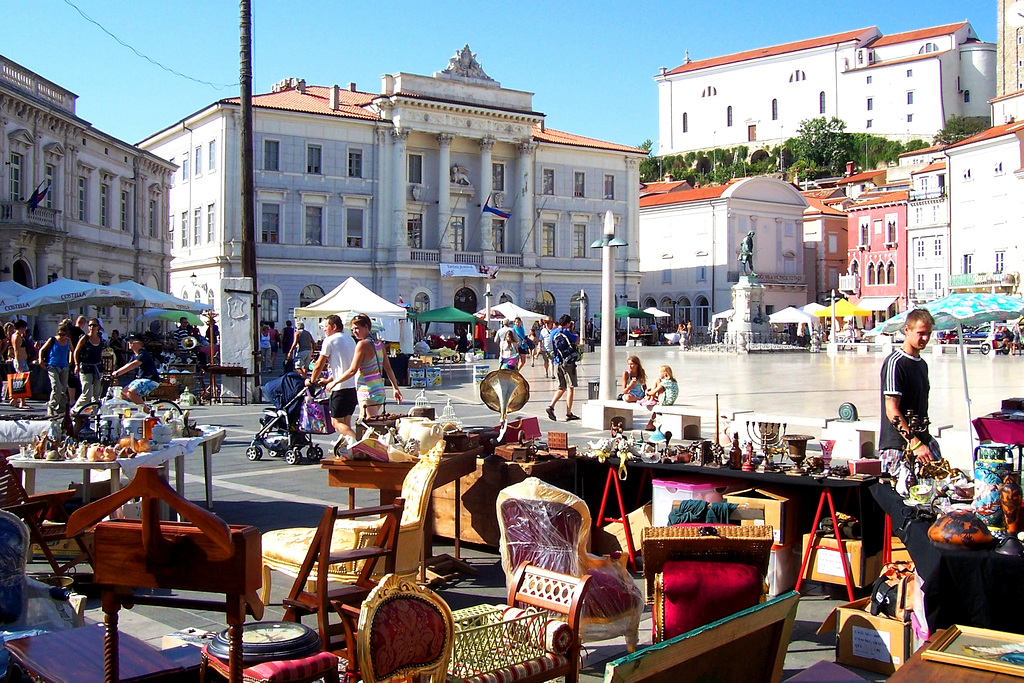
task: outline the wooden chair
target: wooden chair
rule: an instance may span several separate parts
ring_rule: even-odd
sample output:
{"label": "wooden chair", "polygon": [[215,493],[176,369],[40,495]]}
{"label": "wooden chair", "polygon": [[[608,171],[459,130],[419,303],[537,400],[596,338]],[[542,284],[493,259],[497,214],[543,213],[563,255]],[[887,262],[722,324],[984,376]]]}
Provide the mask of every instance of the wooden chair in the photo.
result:
{"label": "wooden chair", "polygon": [[363,683],[391,683],[395,681],[422,680],[426,677],[436,683],[446,681],[449,661],[454,644],[454,625],[452,613],[445,601],[428,589],[417,586],[410,578],[392,574],[385,577],[363,602],[358,621],[358,641],[357,654]]}
{"label": "wooden chair", "polygon": [[66,535],[68,516],[63,505],[75,492],[70,490],[28,495],[22,485],[18,471],[12,467],[5,456],[0,455],[0,509],[10,512],[24,521],[28,528],[32,542],[37,544],[56,575],[62,575],[69,569],[82,562],[93,564],[93,558],[80,533],[71,537],[81,552],[70,560],[62,564],[58,562],[48,544],[67,539]]}
{"label": "wooden chair", "polygon": [[[395,568],[399,523],[404,509],[405,499],[397,498],[392,505],[357,509],[339,512],[337,507],[330,507],[325,510],[301,567],[288,595],[281,603],[285,610],[284,621],[300,622],[303,616],[316,614],[323,650],[344,655],[350,674],[355,672],[356,630],[361,604],[377,583],[371,576],[394,573]],[[364,547],[340,550],[332,548],[333,532],[337,521],[377,515],[382,521],[375,537]],[[361,566],[354,580],[331,588],[328,583],[334,580],[328,568],[333,565],[354,563]],[[332,622],[332,615],[338,617],[338,622]]]}

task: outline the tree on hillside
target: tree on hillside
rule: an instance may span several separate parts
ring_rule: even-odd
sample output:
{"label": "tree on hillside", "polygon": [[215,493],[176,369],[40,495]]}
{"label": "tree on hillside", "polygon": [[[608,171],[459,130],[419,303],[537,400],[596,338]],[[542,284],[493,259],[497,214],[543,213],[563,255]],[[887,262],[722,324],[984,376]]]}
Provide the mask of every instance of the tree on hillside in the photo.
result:
{"label": "tree on hillside", "polygon": [[828,119],[821,117],[801,121],[798,130],[798,135],[790,141],[793,149],[799,158],[820,169],[826,169],[834,175],[839,175],[845,167],[846,162],[852,158],[852,138],[845,130],[845,122],[835,117]]}
{"label": "tree on hillside", "polygon": [[640,162],[640,166],[639,173],[641,182],[654,182],[660,180],[661,160],[653,155],[653,142],[650,138],[641,143],[638,147],[648,152],[648,156]]}
{"label": "tree on hillside", "polygon": [[946,121],[945,126],[935,134],[934,144],[953,144],[982,131],[990,127],[988,119],[983,117],[962,117],[958,115],[951,115]]}

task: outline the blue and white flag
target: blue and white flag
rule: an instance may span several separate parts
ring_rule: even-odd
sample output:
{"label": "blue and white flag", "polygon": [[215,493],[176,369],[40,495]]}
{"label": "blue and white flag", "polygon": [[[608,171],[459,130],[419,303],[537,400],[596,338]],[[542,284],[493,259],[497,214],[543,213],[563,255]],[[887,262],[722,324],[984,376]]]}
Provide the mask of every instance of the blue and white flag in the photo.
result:
{"label": "blue and white flag", "polygon": [[506,220],[510,218],[511,214],[496,208],[489,205],[490,195],[489,195],[482,209],[483,213],[490,213],[495,215],[501,218]]}

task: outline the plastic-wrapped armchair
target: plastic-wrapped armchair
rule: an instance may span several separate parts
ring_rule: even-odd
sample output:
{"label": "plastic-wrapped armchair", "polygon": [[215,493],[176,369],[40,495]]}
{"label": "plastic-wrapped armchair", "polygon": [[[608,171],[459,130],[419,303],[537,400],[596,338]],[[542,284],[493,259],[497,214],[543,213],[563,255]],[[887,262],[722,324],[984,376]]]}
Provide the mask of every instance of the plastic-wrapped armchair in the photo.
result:
{"label": "plastic-wrapped armchair", "polygon": [[[424,532],[424,526],[434,481],[445,443],[440,441],[413,466],[404,479],[401,494],[405,501],[397,542],[396,574],[410,574],[418,571]],[[272,568],[295,579],[317,531],[315,527],[278,529],[264,533],[262,537],[263,569],[263,584],[261,596],[265,603],[269,599]],[[373,543],[384,519],[374,520],[341,520],[335,524],[331,542],[331,553],[365,547]],[[332,579],[341,582],[353,582],[359,575],[360,563],[344,563],[330,566],[329,574]],[[374,573],[377,578],[383,575],[383,564],[379,563]],[[317,567],[309,575],[311,582],[316,579]]]}
{"label": "plastic-wrapped armchair", "polygon": [[500,551],[507,584],[511,582],[516,568],[524,561],[542,568],[576,577],[590,576],[589,589],[583,600],[582,619],[582,637],[584,641],[601,640],[621,635],[625,637],[628,651],[633,652],[637,645],[639,624],[644,607],[644,597],[626,568],[626,557],[599,557],[588,553],[591,524],[590,513],[584,501],[573,494],[532,477],[499,491],[496,505],[501,536]]}

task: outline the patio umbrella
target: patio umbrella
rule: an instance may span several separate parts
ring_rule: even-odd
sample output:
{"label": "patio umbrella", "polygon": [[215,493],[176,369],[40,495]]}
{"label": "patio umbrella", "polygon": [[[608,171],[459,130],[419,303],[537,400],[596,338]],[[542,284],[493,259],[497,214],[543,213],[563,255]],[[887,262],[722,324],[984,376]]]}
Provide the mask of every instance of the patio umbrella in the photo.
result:
{"label": "patio umbrella", "polygon": [[[531,311],[518,306],[511,302],[504,302],[490,308],[491,320],[502,320],[506,319],[513,320],[517,317],[521,318],[525,322],[531,322],[535,320],[543,320],[549,317],[545,314]],[[482,319],[486,317],[486,308],[475,313],[475,316]]]}
{"label": "patio umbrella", "polygon": [[672,315],[669,313],[661,310],[655,307],[650,307],[643,310],[656,318],[666,317],[670,317]]}
{"label": "patio umbrella", "polygon": [[31,289],[13,280],[0,281],[0,303],[8,303],[30,291]]}
{"label": "patio umbrella", "polygon": [[194,313],[186,311],[151,308],[144,311],[138,318],[140,320],[163,320],[177,322],[184,316],[191,325],[197,325],[203,324],[198,315]]}
{"label": "patio umbrella", "polygon": [[827,308],[827,307],[820,304],[816,302],[811,302],[801,307],[800,306],[800,310],[813,315],[818,311]]}
{"label": "patio umbrella", "polygon": [[130,292],[115,285],[107,286],[64,278],[60,278],[51,283],[30,291],[12,301],[6,302],[0,309],[3,314],[42,314],[68,312],[72,307],[89,306],[112,306],[129,307],[133,306],[134,297]]}
{"label": "patio umbrella", "polygon": [[[616,319],[627,318],[651,319],[656,316],[637,308],[630,306],[623,305],[615,308],[614,313]],[[595,315],[600,316],[601,312]]]}
{"label": "patio umbrella", "polygon": [[780,311],[774,313],[769,316],[769,322],[773,324],[791,324],[805,323],[810,326],[815,320],[814,316],[799,309],[792,307],[788,307]]}
{"label": "patio umbrella", "polygon": [[858,307],[843,299],[837,299],[831,306],[815,311],[812,315],[820,318],[833,317],[867,317],[872,315],[872,312]]}
{"label": "patio umbrella", "polygon": [[[963,293],[950,295],[924,304],[919,307],[928,310],[935,320],[935,331],[957,329],[959,350],[963,380],[968,428],[973,455],[974,440],[972,416],[963,340],[963,326],[1005,321],[1015,319],[1024,314],[1024,298],[984,293]],[[904,312],[884,322],[881,327],[882,333],[891,333],[904,328],[909,310]]]}
{"label": "patio umbrella", "polygon": [[116,282],[116,286],[131,293],[135,299],[135,306],[139,307],[177,311],[183,311],[194,312],[212,309],[210,304],[189,301],[141,284],[132,281]]}
{"label": "patio umbrella", "polygon": [[472,314],[450,306],[421,312],[416,315],[417,322],[427,323],[431,322],[448,323],[483,324],[482,321]]}

